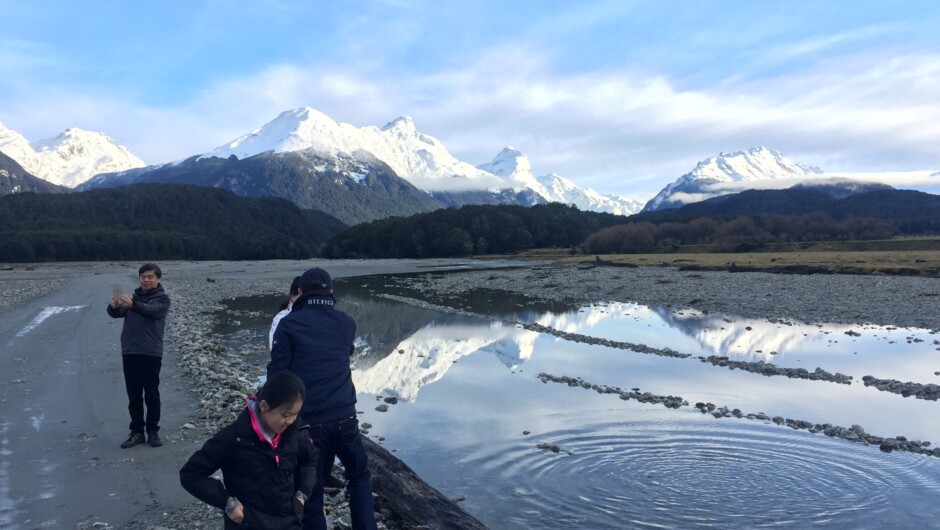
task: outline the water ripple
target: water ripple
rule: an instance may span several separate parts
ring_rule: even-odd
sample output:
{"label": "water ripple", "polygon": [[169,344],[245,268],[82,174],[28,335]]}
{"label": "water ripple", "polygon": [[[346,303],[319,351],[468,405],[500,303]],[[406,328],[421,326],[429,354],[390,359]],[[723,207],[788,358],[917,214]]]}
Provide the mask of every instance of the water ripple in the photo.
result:
{"label": "water ripple", "polygon": [[[886,455],[866,447],[768,425],[738,425],[704,419],[699,422],[674,423],[644,422],[594,424],[582,430],[549,432],[531,436],[501,452],[489,453],[484,447],[464,461],[471,468],[477,465],[498,482],[517,485],[508,493],[519,506],[505,526],[516,528],[677,528],[702,527],[728,528],[755,527],[868,527],[879,518],[899,524],[937,524],[929,515],[916,515],[898,504],[933,505],[940,499],[940,464],[911,453]],[[557,445],[558,453],[536,448],[537,444]],[[576,502],[559,503],[559,499],[576,499]]]}

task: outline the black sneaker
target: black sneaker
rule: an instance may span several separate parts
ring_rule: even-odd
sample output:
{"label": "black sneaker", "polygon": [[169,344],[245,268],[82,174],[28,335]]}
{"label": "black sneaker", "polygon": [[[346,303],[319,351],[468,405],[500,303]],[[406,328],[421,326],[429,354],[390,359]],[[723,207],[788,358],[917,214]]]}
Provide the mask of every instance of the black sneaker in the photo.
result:
{"label": "black sneaker", "polygon": [[148,433],[148,442],[151,447],[158,447],[163,445],[163,441],[161,440],[157,431],[153,431]]}
{"label": "black sneaker", "polygon": [[121,444],[121,448],[129,448],[141,444],[145,442],[144,434],[140,432],[132,432],[128,438]]}

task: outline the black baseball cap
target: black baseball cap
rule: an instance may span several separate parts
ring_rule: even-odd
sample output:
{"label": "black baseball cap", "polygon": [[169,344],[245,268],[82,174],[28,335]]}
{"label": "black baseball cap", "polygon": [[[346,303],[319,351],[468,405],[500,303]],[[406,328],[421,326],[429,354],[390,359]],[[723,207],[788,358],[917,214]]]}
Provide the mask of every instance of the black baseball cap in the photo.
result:
{"label": "black baseball cap", "polygon": [[301,277],[300,284],[300,288],[304,294],[311,294],[328,295],[332,294],[332,280],[329,274],[324,270],[317,267],[306,270]]}

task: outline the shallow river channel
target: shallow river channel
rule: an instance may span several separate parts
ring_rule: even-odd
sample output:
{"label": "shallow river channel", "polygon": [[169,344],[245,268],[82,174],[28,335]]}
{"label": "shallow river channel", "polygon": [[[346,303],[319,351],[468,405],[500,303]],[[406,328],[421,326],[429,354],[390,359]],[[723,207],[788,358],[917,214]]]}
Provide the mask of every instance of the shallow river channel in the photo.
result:
{"label": "shallow river channel", "polygon": [[[940,457],[903,451],[882,452],[878,445],[855,442],[764,418],[790,419],[849,428],[856,424],[872,435],[920,441],[928,451],[940,444],[940,402],[903,396],[863,385],[863,376],[927,384],[940,384],[940,336],[921,329],[754,319],[602,301],[586,306],[547,305],[480,290],[457,311],[401,301],[390,276],[337,279],[338,306],[359,322],[354,374],[363,424],[369,424],[368,435],[388,448],[435,487],[492,528],[940,528]],[[264,343],[280,297],[262,296],[231,299],[216,329],[226,340]],[[710,356],[851,376],[851,383],[763,375],[703,361]],[[682,398],[678,408],[623,397],[621,392]],[[740,412],[722,417],[696,407],[696,402]],[[646,345],[654,354],[616,345],[624,343]],[[591,385],[619,389],[603,394]],[[666,349],[686,356],[657,355]]]}

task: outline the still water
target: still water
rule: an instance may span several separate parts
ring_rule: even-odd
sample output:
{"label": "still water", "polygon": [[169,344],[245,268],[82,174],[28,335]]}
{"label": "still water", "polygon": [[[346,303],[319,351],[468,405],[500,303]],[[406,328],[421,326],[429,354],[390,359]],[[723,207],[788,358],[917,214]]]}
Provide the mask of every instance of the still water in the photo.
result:
{"label": "still water", "polygon": [[[370,434],[448,497],[462,497],[461,506],[492,528],[881,528],[940,528],[940,458],[900,452],[883,453],[878,448],[757,420],[711,417],[690,406],[673,409],[538,379],[539,373],[583,378],[587,382],[711,403],[744,411],[848,427],[857,423],[873,434],[940,443],[940,404],[878,391],[860,384],[864,375],[924,383],[940,383],[940,336],[921,329],[751,319],[603,301],[585,307],[538,303],[482,290],[454,305],[477,315],[446,313],[385,298],[399,293],[392,277],[337,280],[338,307],[353,316],[359,325],[354,375],[363,422],[371,424]],[[266,343],[269,321],[277,309],[278,297],[251,297],[233,300],[218,330],[233,340]],[[853,375],[852,385],[765,376],[704,364],[697,357],[712,355]],[[518,323],[536,323],[561,331],[689,353],[691,358],[673,358],[566,340],[522,328]],[[375,409],[388,397],[399,398],[385,413]],[[559,452],[537,447],[552,444]]]}

